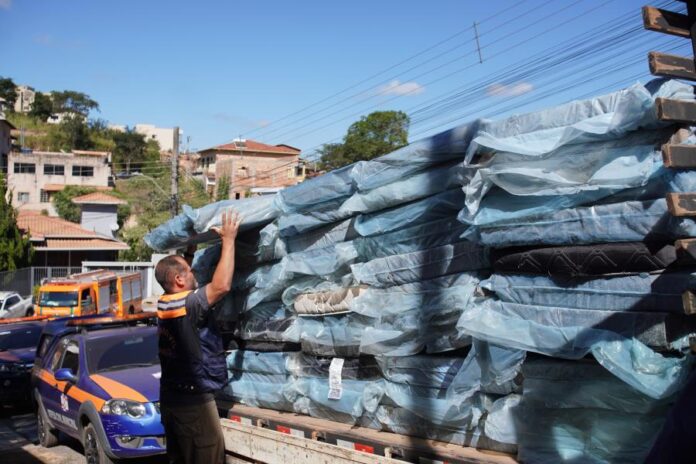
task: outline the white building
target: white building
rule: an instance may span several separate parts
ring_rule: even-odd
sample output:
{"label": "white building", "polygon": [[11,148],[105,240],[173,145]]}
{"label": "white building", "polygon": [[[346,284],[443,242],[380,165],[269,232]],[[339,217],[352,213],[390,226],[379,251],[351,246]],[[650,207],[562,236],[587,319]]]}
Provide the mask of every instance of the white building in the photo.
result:
{"label": "white building", "polygon": [[[175,128],[161,128],[148,124],[136,124],[134,127],[135,132],[144,135],[146,141],[150,140],[154,140],[158,142],[162,152],[173,152],[174,144]],[[122,132],[126,132],[126,126],[120,125],[110,124],[108,128]]]}
{"label": "white building", "polygon": [[32,108],[35,98],[36,92],[32,87],[21,85],[17,86],[15,90],[17,95],[14,108],[15,112],[20,113],[28,113]]}

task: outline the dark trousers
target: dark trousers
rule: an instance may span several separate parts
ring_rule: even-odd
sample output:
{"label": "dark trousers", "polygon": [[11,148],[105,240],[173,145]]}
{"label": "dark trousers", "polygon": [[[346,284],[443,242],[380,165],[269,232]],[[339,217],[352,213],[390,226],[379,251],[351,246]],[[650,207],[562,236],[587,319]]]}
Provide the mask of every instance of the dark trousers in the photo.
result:
{"label": "dark trousers", "polygon": [[162,421],[165,431],[168,458],[172,464],[224,464],[224,439],[215,401],[210,401],[203,404],[185,405],[161,405],[161,413]]}

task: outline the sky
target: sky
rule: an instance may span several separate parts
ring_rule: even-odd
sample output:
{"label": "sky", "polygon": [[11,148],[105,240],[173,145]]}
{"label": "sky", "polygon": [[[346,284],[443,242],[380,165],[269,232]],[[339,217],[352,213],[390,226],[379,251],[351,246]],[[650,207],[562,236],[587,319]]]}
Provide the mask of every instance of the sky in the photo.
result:
{"label": "sky", "polygon": [[[227,142],[237,137],[298,147],[309,159],[323,143],[339,142],[351,123],[376,110],[403,110],[411,116],[409,139],[413,141],[480,117],[500,117],[507,114],[535,110],[649,80],[646,52],[652,49],[690,56],[688,41],[643,30],[640,9],[646,0],[434,0],[429,2],[410,0],[291,1],[274,0],[238,1],[122,0],[115,2],[84,0],[0,0],[0,75],[42,91],[73,90],[84,92],[99,103],[101,111],[90,115],[118,125],[153,124],[160,127],[179,127],[183,130],[182,149],[198,150]],[[585,55],[569,57],[531,74],[526,71],[542,57],[552,58],[587,42],[588,30],[596,38],[607,37],[605,56],[591,50]],[[608,35],[620,29],[601,25],[623,21],[626,28],[634,28],[623,42]],[[676,11],[684,8],[682,3],[662,0],[652,3]]]}

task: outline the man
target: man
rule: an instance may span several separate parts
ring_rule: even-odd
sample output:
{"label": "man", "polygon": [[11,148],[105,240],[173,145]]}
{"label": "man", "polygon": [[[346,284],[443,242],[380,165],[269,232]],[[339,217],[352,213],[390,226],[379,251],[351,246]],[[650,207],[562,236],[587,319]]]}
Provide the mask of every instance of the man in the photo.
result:
{"label": "man", "polygon": [[222,253],[211,282],[198,289],[196,280],[187,261],[176,255],[166,257],[157,264],[154,275],[166,293],[158,300],[159,354],[162,369],[160,399],[162,420],[165,430],[168,457],[172,463],[196,463],[215,464],[224,462],[224,441],[213,393],[225,386],[227,377],[223,342],[215,321],[216,312],[211,307],[221,300],[230,290],[234,271],[235,242],[240,222],[238,213],[229,211],[222,214],[222,227],[214,229],[222,239]]}

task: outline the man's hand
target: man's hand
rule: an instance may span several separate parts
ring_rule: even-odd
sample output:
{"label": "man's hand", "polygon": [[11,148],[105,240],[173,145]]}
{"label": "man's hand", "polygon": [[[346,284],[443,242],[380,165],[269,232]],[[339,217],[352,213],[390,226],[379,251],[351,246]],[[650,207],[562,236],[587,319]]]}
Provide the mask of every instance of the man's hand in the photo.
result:
{"label": "man's hand", "polygon": [[241,223],[241,219],[237,211],[233,210],[227,210],[222,213],[221,227],[211,227],[221,238],[223,242],[230,241],[228,242],[234,243]]}

